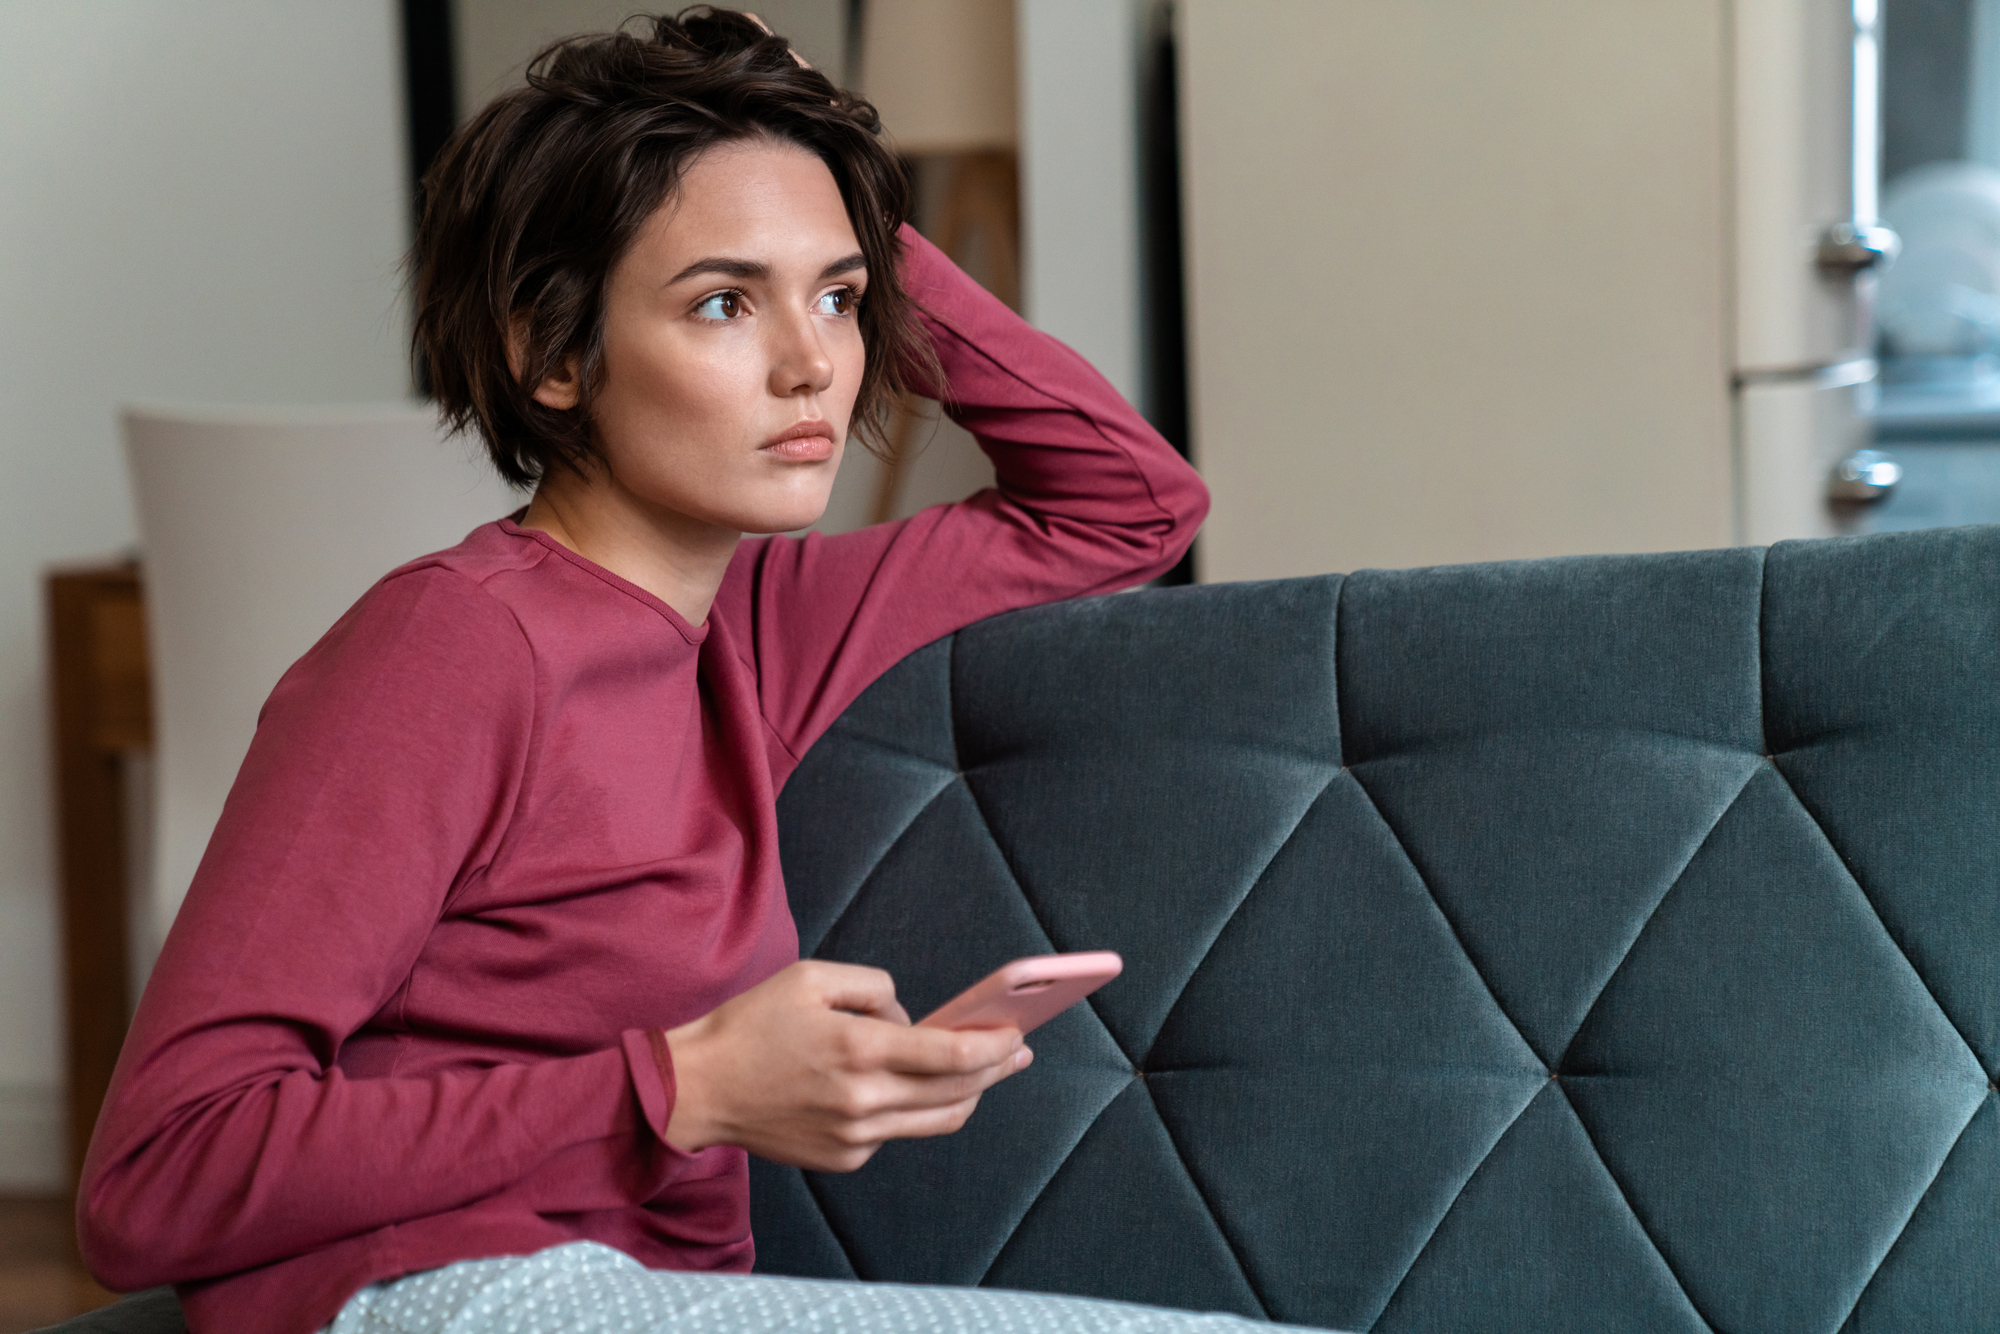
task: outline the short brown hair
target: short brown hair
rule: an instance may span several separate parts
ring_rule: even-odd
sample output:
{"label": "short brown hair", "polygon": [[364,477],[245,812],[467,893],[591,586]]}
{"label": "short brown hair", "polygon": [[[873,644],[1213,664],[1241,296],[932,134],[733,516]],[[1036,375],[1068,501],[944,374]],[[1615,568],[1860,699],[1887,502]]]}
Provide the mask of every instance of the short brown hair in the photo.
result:
{"label": "short brown hair", "polygon": [[[909,186],[901,166],[882,141],[875,108],[794,61],[787,43],[736,12],[700,5],[675,16],[644,19],[645,36],[623,31],[556,42],[529,63],[527,86],[499,97],[453,135],[423,179],[424,208],[412,259],[417,311],[412,339],[444,418],[454,430],[478,429],[499,472],[516,485],[531,486],[554,464],[577,468],[594,455],[590,409],[602,372],[603,298],[610,273],[698,154],[721,143],[763,137],[797,145],[821,158],[838,185],[871,277],[858,314],[866,358],[851,427],[863,440],[879,442],[905,366],[929,359],[898,271],[898,226],[909,213]],[[533,400],[533,389],[574,355],[582,392],[575,409],[556,411]],[[509,370],[509,329],[521,332],[520,375]]]}

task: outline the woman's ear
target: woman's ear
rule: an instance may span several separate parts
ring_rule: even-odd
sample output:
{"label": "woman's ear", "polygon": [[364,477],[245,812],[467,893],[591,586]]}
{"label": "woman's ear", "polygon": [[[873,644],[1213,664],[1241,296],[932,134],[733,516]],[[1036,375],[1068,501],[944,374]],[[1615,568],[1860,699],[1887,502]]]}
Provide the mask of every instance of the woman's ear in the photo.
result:
{"label": "woman's ear", "polygon": [[[577,358],[572,355],[565,358],[557,369],[543,379],[532,391],[532,397],[544,406],[556,410],[569,410],[575,408],[580,400]],[[524,316],[517,316],[511,324],[508,333],[506,352],[510,375],[517,381],[522,377],[525,358],[527,324]]]}
{"label": "woman's ear", "polygon": [[580,400],[580,387],[577,375],[577,358],[572,355],[563,359],[559,367],[537,385],[531,396],[543,406],[558,410],[574,409]]}

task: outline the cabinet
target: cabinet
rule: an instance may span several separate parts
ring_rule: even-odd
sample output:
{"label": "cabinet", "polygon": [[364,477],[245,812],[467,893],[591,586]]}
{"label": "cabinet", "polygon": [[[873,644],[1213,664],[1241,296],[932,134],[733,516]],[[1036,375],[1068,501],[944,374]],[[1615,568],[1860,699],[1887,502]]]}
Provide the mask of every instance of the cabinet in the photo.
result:
{"label": "cabinet", "polygon": [[1516,0],[1503,6],[1441,0],[1181,0],[1178,34],[1193,450],[1215,497],[1199,552],[1206,581],[1558,554],[1707,547],[1731,542],[1738,525],[1731,403],[1733,308],[1731,13],[1722,0]]}

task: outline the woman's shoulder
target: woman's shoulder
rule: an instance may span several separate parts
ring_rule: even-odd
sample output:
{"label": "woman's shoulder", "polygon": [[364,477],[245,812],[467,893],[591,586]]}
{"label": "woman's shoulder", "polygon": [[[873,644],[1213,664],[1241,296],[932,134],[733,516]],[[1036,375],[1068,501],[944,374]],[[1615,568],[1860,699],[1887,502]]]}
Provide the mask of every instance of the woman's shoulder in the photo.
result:
{"label": "woman's shoulder", "polygon": [[499,575],[524,568],[523,553],[491,538],[488,524],[454,547],[420,557],[389,572],[364,593],[293,667],[279,688],[309,684],[321,689],[339,679],[396,680],[406,684],[429,683],[445,688],[468,688],[487,681],[514,678],[532,661],[533,649]]}
{"label": "woman's shoulder", "polygon": [[507,518],[480,525],[454,546],[420,556],[389,571],[378,582],[369,595],[414,596],[425,591],[446,600],[478,591],[484,599],[467,603],[473,606],[507,602],[511,576],[525,574],[541,566],[548,553]]}

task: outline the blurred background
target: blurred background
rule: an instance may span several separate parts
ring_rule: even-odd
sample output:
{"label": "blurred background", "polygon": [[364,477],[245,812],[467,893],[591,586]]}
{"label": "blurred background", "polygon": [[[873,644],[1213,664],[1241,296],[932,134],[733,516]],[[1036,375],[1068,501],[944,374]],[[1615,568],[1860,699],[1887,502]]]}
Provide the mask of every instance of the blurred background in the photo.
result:
{"label": "blurred background", "polygon": [[[1025,317],[1079,349],[1203,470],[1216,504],[1182,582],[1589,552],[1659,550],[2000,519],[2000,0],[872,0],[763,0],[759,12],[817,67],[876,102],[916,184],[921,228]],[[189,564],[218,482],[162,482],[146,463],[204,435],[255,451],[260,434],[428,432],[414,399],[401,271],[421,168],[458,122],[512,84],[546,41],[618,24],[635,6],[598,0],[0,0],[0,457],[9,486],[0,543],[0,1334],[100,1300],[67,1253],[63,1200],[125,1016],[252,724],[254,704],[181,731],[212,738],[206,789],[181,810],[156,792],[152,710],[179,689],[147,665],[173,632],[152,593],[173,562],[201,587],[288,565],[238,545]],[[822,529],[839,531],[968,494],[991,478],[982,456],[931,404],[908,404],[888,463],[853,450]],[[238,464],[222,474],[298,560],[368,528],[369,470],[346,500],[337,469],[266,474]],[[332,618],[315,601],[239,653],[253,695]],[[452,481],[477,515],[510,502]],[[156,522],[175,495],[181,529]],[[446,468],[474,467],[461,441]]]}

